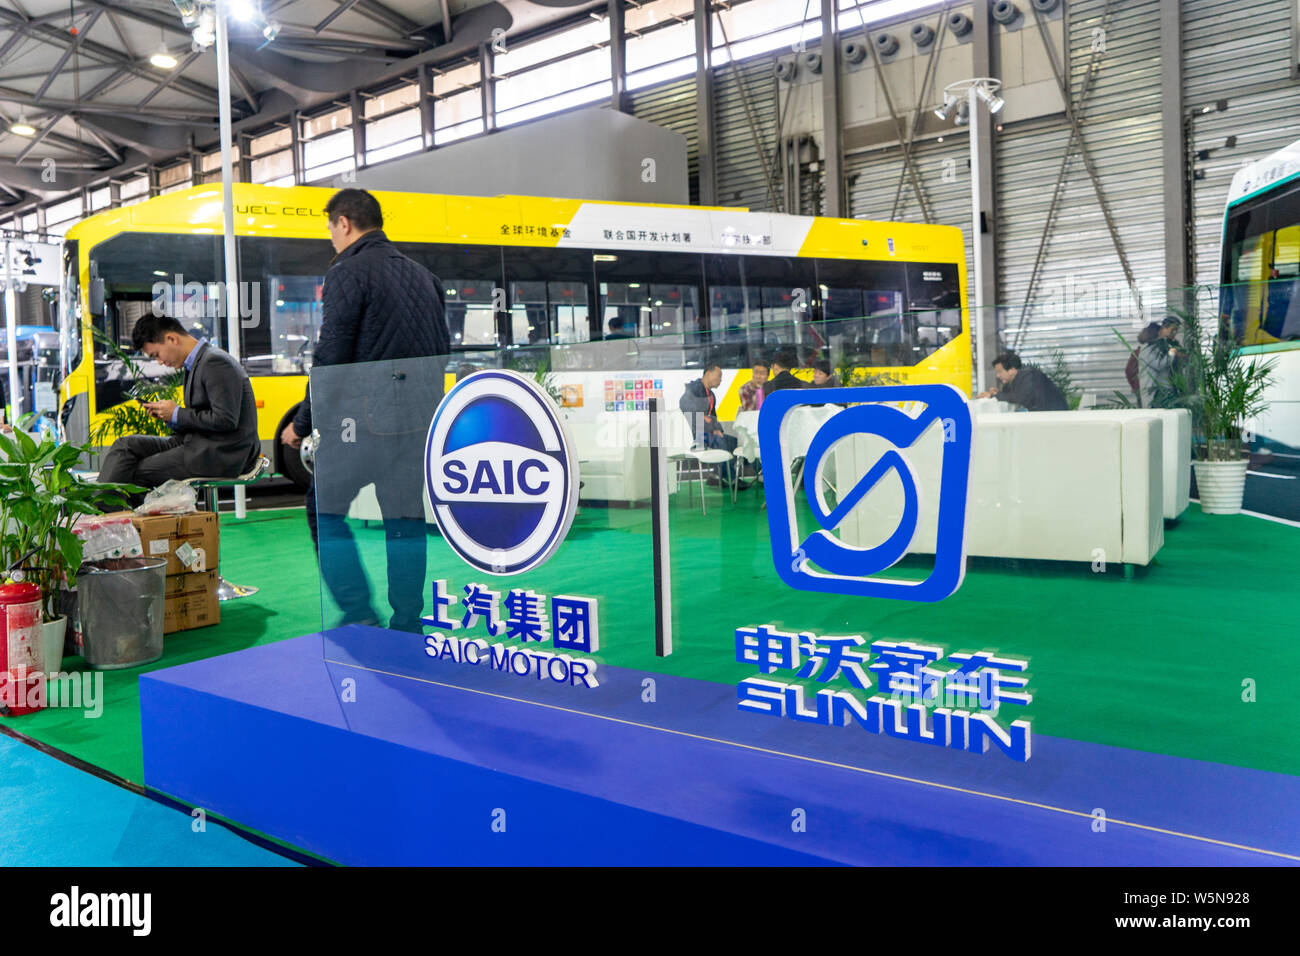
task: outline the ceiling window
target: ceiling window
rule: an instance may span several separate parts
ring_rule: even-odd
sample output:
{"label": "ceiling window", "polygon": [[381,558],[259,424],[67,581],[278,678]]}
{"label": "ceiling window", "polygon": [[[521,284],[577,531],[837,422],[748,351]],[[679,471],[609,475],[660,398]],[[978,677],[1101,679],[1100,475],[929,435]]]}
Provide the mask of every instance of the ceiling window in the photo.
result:
{"label": "ceiling window", "polygon": [[526,43],[505,53],[495,54],[493,61],[495,106],[497,125],[502,127],[552,113],[609,98],[612,94],[612,74],[608,18],[589,20],[560,33]]}
{"label": "ceiling window", "polygon": [[479,60],[476,58],[434,73],[433,82],[434,103],[433,108],[435,145],[440,145],[484,132],[481,86],[482,75]]}
{"label": "ceiling window", "polygon": [[801,4],[795,0],[749,0],[726,8],[715,5],[713,28],[711,65],[716,66],[783,48],[792,48],[801,42],[812,43],[821,36],[820,4]]}
{"label": "ceiling window", "polygon": [[629,28],[626,38],[626,53],[627,89],[634,90],[689,74],[695,70],[695,36],[693,20],[688,18],[683,21],[671,18],[636,33]]}

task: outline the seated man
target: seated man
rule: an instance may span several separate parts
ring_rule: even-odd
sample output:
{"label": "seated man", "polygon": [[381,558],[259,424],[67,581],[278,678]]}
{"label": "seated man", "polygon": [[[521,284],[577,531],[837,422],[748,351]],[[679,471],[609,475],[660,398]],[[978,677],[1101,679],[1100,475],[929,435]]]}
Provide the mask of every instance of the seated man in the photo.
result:
{"label": "seated man", "polygon": [[816,388],[829,388],[838,387],[840,384],[834,376],[828,362],[824,361],[819,361],[812,364],[813,372],[813,382],[807,387]]}
{"label": "seated man", "polygon": [[995,397],[1000,400],[1021,406],[1028,411],[1058,411],[1069,410],[1069,405],[1061,391],[1053,381],[1036,366],[1023,366],[1019,357],[1015,352],[1007,351],[998,355],[992,363],[999,385],[989,389],[977,396],[978,398]]}
{"label": "seated man", "polygon": [[[734,452],[738,442],[736,437],[725,434],[716,416],[716,398],[713,390],[721,384],[722,371],[719,365],[710,364],[705,369],[701,378],[688,383],[679,403],[680,409],[687,415],[697,447]],[[720,479],[730,482],[735,461],[730,461],[717,466]],[[710,483],[715,483],[719,479],[712,479]]]}
{"label": "seated man", "polygon": [[752,378],[741,386],[739,394],[741,411],[759,411],[764,396],[763,387],[768,378],[769,368],[767,362],[759,361],[752,366]]}
{"label": "seated man", "polygon": [[796,366],[797,360],[793,352],[784,350],[774,357],[770,365],[771,376],[763,386],[763,393],[765,397],[769,395],[774,391],[790,388],[803,388],[808,384],[791,374],[790,369]]}
{"label": "seated man", "polygon": [[201,477],[235,477],[252,469],[260,453],[255,400],[247,373],[233,357],[204,340],[194,339],[175,318],[146,314],[137,321],[132,334],[133,346],[154,360],[184,371],[183,388],[184,408],[169,400],[142,403],[151,416],[168,423],[176,434],[168,437],[130,435],[117,440],[105,457],[99,479],[107,483],[132,483],[152,489],[170,479]]}

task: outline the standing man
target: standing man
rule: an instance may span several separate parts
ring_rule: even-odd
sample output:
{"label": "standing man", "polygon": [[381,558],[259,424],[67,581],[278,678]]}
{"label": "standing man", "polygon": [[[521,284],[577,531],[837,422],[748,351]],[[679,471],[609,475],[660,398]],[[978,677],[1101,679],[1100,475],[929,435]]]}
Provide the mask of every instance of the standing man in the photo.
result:
{"label": "standing man", "polygon": [[365,190],[348,188],[338,191],[325,206],[331,242],[336,253],[326,274],[322,292],[323,317],[312,369],[321,369],[293,421],[282,432],[281,441],[295,449],[316,425],[321,437],[305,508],[326,586],[344,614],[342,623],[378,624],[369,585],[345,517],[358,490],[373,482],[385,529],[391,628],[420,633],[426,564],[423,458],[424,437],[443,390],[443,374],[450,345],[443,286],[436,276],[400,252],[384,233],[380,203]]}
{"label": "standing man", "polygon": [[1156,336],[1141,346],[1138,355],[1138,373],[1141,403],[1144,408],[1167,407],[1177,398],[1174,375],[1183,354],[1177,337],[1181,329],[1181,320],[1174,316],[1168,316],[1163,321]]}
{"label": "standing man", "polygon": [[996,396],[999,400],[1022,406],[1028,411],[1069,411],[1069,405],[1061,391],[1047,375],[1035,366],[1023,366],[1017,353],[1006,351],[994,358],[993,367],[999,385],[980,394],[979,398]]}
{"label": "standing man", "polygon": [[130,483],[153,489],[167,480],[200,477],[234,478],[251,470],[260,455],[256,404],[247,373],[233,357],[202,339],[193,338],[175,318],[147,313],[137,321],[132,331],[132,346],[153,360],[183,371],[183,407],[170,400],[142,403],[151,416],[168,424],[175,434],[167,437],[134,435],[118,439],[106,455],[98,478],[105,483]]}

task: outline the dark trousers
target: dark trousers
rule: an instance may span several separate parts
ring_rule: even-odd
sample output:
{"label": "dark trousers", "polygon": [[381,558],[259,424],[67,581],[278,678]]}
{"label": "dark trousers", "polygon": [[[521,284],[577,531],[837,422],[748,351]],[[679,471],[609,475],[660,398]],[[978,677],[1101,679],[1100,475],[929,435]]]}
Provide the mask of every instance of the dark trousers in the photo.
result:
{"label": "dark trousers", "polygon": [[168,480],[195,477],[183,461],[185,449],[179,437],[129,436],[117,439],[104,457],[99,476],[101,482],[135,484],[148,488],[154,488]]}
{"label": "dark trousers", "polygon": [[[359,489],[344,490],[332,487],[327,496],[333,504],[318,511],[317,489],[314,478],[305,500],[307,520],[317,552],[323,583],[344,614],[342,623],[378,623],[379,616],[373,607],[369,580],[361,561],[354,537],[346,521],[346,507],[337,504],[345,500],[349,504]],[[396,481],[375,480],[375,489],[385,528],[388,577],[388,601],[394,612],[389,627],[420,634],[426,569],[426,525],[424,519],[407,517],[411,509],[403,506],[403,499],[409,499],[409,492],[400,478]]]}

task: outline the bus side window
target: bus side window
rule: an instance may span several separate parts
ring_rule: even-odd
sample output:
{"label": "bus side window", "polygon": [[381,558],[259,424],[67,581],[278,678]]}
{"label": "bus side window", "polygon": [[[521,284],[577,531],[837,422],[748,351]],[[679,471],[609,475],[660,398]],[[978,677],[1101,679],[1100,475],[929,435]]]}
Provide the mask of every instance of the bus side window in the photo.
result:
{"label": "bus side window", "polygon": [[701,292],[703,276],[698,254],[623,250],[593,253],[603,338],[670,337],[675,345],[694,344],[701,329]]}
{"label": "bus side window", "polygon": [[1288,339],[1300,336],[1300,277],[1300,225],[1291,225],[1277,230],[1273,235],[1270,266],[1268,274],[1268,293],[1261,327],[1269,334],[1279,339]]}
{"label": "bus side window", "polygon": [[910,263],[905,266],[907,285],[906,310],[912,321],[918,358],[927,356],[953,339],[961,330],[959,278],[956,264],[932,264]]}
{"label": "bus side window", "polygon": [[591,341],[593,331],[591,294],[594,287],[592,252],[588,249],[505,247],[503,251],[507,293],[507,308],[510,312],[511,340],[512,345],[570,344]]}
{"label": "bus side window", "polygon": [[427,243],[396,243],[402,252],[428,269],[441,280],[445,293],[445,312],[453,351],[471,348],[494,348],[502,344],[495,306],[503,305],[504,287],[502,268],[502,249],[497,246],[454,245]]}
{"label": "bus side window", "polygon": [[821,334],[841,360],[855,366],[876,367],[911,364],[914,360],[915,330],[904,318],[906,281],[902,267],[893,263],[856,260],[818,259],[816,265],[822,320],[819,326]]}
{"label": "bus side window", "polygon": [[332,254],[327,240],[271,237],[239,237],[238,244],[240,281],[244,290],[241,294],[241,358],[250,375],[304,374],[308,371],[323,318],[321,299],[324,279]]}
{"label": "bus side window", "polygon": [[753,311],[757,303],[762,325],[762,342],[769,350],[779,347],[795,347],[801,364],[806,356],[802,352],[819,352],[825,343],[811,327],[815,314],[816,273],[812,260],[791,257],[746,255],[742,257],[743,280],[750,327],[753,325]]}

